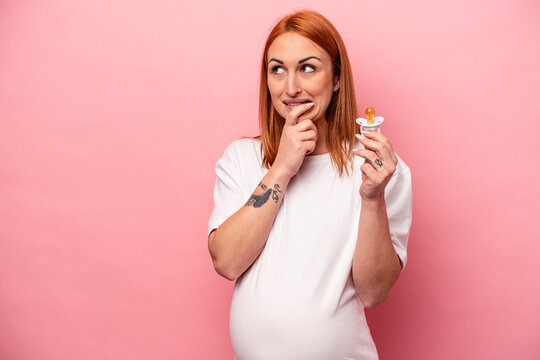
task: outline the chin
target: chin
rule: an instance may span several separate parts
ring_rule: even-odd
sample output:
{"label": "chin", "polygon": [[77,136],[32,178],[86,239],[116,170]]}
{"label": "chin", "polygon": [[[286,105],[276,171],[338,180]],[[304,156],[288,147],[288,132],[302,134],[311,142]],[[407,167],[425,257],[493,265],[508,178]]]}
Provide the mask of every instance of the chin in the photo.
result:
{"label": "chin", "polygon": [[316,114],[310,115],[312,114],[306,114],[305,116],[303,115],[299,118],[307,118],[311,119],[314,123],[320,120],[320,119],[324,119],[324,114]]}
{"label": "chin", "polygon": [[307,115],[303,115],[298,118],[298,122],[308,119],[309,119],[313,122],[315,123],[318,120],[312,116]]}

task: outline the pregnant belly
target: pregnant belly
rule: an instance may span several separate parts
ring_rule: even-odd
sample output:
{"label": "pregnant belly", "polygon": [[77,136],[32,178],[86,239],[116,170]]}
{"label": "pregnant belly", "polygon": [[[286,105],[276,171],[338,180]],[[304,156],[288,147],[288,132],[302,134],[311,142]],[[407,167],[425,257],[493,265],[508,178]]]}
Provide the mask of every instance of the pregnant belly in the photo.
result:
{"label": "pregnant belly", "polygon": [[335,309],[328,309],[315,302],[292,299],[285,301],[276,297],[268,296],[261,298],[252,295],[244,296],[236,291],[231,304],[230,321],[231,340],[235,354],[235,360],[296,360],[377,359],[377,354],[365,318],[363,310],[355,300]]}

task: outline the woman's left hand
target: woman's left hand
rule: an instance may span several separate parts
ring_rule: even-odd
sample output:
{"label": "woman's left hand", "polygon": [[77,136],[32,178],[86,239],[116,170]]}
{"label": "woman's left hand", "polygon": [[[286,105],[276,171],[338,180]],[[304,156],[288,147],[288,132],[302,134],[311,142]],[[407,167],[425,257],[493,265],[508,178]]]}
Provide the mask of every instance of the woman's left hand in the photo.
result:
{"label": "woman's left hand", "polygon": [[384,135],[376,131],[364,132],[365,138],[360,135],[356,135],[360,142],[364,145],[365,149],[357,149],[353,153],[366,159],[364,163],[360,168],[362,172],[362,183],[359,190],[362,200],[375,200],[384,197],[384,191],[387,184],[395,170],[398,161],[390,142]]}

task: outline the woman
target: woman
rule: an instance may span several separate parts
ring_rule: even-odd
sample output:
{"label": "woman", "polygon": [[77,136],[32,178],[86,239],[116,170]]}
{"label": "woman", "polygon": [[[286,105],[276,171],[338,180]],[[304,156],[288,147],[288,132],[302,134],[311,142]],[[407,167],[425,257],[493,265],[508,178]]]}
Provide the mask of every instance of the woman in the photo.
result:
{"label": "woman", "polygon": [[365,319],[364,307],[373,307],[383,302],[406,262],[406,248],[411,220],[411,176],[408,167],[394,152],[388,139],[377,131],[355,140],[360,127],[354,122],[357,114],[351,69],[343,41],[328,19],[313,11],[300,11],[284,17],[270,33],[263,53],[260,94],[260,136],[233,141],[216,164],[215,205],[208,226],[209,249],[216,271],[229,280],[236,280],[230,314],[231,338],[236,360],[377,359],[378,355]]}

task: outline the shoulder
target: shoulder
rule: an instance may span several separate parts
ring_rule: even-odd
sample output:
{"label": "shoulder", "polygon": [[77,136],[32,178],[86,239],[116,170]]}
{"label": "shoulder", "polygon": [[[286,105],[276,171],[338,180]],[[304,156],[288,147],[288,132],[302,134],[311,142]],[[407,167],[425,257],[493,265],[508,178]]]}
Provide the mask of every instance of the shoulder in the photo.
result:
{"label": "shoulder", "polygon": [[218,168],[226,169],[232,174],[237,177],[242,184],[247,184],[247,188],[251,188],[253,183],[257,185],[261,177],[261,159],[260,157],[261,143],[258,139],[242,138],[233,141],[226,147],[222,157],[218,161]]}
{"label": "shoulder", "polygon": [[231,142],[226,148],[224,152],[224,156],[226,156],[232,159],[240,159],[250,155],[260,150],[260,146],[261,144],[260,140],[249,138],[241,138],[243,139],[238,139]]}

